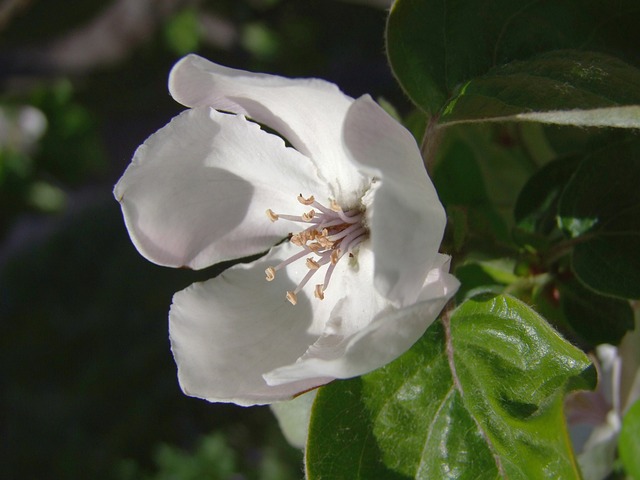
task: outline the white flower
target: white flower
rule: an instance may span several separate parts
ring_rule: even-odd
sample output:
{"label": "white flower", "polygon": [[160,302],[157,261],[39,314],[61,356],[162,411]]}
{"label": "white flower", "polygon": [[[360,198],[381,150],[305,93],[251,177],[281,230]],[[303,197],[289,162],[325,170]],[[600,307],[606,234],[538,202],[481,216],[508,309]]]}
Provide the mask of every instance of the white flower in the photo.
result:
{"label": "white flower", "polygon": [[[177,63],[170,75],[169,86],[172,97],[189,108],[148,139],[138,150],[114,192],[122,207],[128,231],[139,252],[157,264],[196,269],[270,250],[267,255],[252,263],[236,265],[214,279],[193,285],[175,295],[170,312],[170,336],[181,385],[186,394],[213,401],[252,405],[287,399],[337,378],[355,377],[390,362],[409,348],[424,332],[459,286],[457,280],[448,274],[449,258],[438,253],[446,216],[423,166],[417,145],[411,135],[366,95],[354,101],[334,85],[318,79],[291,79],[230,69],[191,54]],[[285,138],[291,148],[278,136],[261,129],[260,123]]]}

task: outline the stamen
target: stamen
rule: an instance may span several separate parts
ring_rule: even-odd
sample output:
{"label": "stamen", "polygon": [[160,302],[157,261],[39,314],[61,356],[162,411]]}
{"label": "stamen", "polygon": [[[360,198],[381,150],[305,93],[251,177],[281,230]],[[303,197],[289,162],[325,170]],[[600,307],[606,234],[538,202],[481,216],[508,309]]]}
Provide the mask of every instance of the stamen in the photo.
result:
{"label": "stamen", "polygon": [[306,223],[307,227],[301,231],[289,234],[289,241],[302,250],[274,267],[270,266],[265,270],[266,280],[270,281],[274,280],[277,271],[306,256],[305,265],[309,269],[295,289],[286,293],[286,299],[293,305],[297,305],[297,295],[321,267],[327,266],[323,283],[315,285],[314,296],[320,300],[324,299],[325,293],[334,270],[341,258],[346,254],[353,258],[352,250],[368,237],[368,229],[363,225],[364,215],[360,209],[352,209],[345,211],[335,200],[331,200],[329,209],[316,201],[313,195],[305,198],[301,193],[297,198],[300,204],[314,207],[309,211],[298,216],[274,213],[270,208],[266,212],[268,217],[272,222],[281,219],[299,223]]}

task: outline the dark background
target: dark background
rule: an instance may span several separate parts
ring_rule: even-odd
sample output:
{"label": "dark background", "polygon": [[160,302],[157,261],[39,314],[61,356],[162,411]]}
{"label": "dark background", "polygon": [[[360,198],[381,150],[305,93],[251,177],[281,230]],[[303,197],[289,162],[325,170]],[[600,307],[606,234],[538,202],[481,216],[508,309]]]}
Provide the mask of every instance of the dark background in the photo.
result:
{"label": "dark background", "polygon": [[[387,99],[403,112],[409,106],[389,72],[384,53],[385,12],[379,1],[252,0],[84,0],[6,0],[0,3],[0,329],[0,479],[256,478],[273,480],[302,477],[301,454],[286,444],[269,409],[207,403],[181,394],[168,344],[167,314],[173,292],[220,272],[220,266],[194,273],[158,267],[141,258],[131,243],[111,191],[139,143],[184,108],[170,99],[166,85],[168,72],[176,60],[191,50],[227,66],[284,75],[321,77],[336,83],[352,97],[367,93]],[[18,119],[26,111],[46,120],[46,129],[30,138]]]}

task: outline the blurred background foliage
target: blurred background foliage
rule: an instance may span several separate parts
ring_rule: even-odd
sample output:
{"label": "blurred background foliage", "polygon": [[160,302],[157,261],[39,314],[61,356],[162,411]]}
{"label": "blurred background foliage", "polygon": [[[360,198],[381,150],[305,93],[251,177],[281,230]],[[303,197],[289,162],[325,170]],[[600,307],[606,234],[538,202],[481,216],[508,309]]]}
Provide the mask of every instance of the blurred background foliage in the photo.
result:
{"label": "blurred background foliage", "polygon": [[168,96],[166,85],[169,68],[182,55],[192,51],[228,66],[294,76],[315,76],[333,81],[353,97],[367,92],[387,99],[404,114],[409,105],[394,81],[386,63],[383,46],[386,1],[246,0],[88,0],[84,1],[0,0],[0,328],[1,400],[0,421],[0,477],[4,479],[54,478],[59,479],[301,479],[301,454],[286,444],[268,408],[245,409],[186,398],[179,389],[169,348],[166,317],[172,294],[194,281],[209,278],[221,270],[220,266],[197,273],[160,268],[142,259],[131,244],[111,190],[139,144],[183,108]]}

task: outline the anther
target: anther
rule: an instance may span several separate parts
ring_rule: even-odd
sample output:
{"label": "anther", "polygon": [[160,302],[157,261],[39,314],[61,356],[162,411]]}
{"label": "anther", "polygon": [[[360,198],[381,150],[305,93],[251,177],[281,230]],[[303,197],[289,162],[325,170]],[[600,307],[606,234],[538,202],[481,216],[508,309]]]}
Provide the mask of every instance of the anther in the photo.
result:
{"label": "anther", "polygon": [[316,261],[311,258],[307,258],[305,263],[307,267],[308,268],[312,270],[316,270],[320,268],[320,264]]}
{"label": "anther", "polygon": [[278,220],[279,216],[272,211],[271,209],[267,209],[266,212],[267,217],[268,217],[271,222],[274,222]]}
{"label": "anther", "polygon": [[268,267],[265,271],[267,281],[271,281],[274,280],[275,276],[275,269],[272,267]]}
{"label": "anther", "polygon": [[315,217],[316,213],[313,209],[306,213],[304,213],[302,214],[302,218],[303,220],[308,222],[312,220]]}
{"label": "anther", "polygon": [[304,244],[305,243],[301,237],[300,234],[295,234],[291,236],[290,241],[292,243],[297,246],[298,246],[302,247]]}
{"label": "anther", "polygon": [[307,212],[299,215],[276,214],[270,209],[266,210],[267,217],[273,222],[280,219],[293,222],[306,223],[306,227],[297,233],[291,233],[287,236],[291,244],[298,246],[300,251],[276,265],[265,270],[266,280],[270,281],[274,280],[277,271],[296,261],[305,258],[305,264],[308,270],[294,290],[286,292],[286,299],[293,305],[297,305],[297,295],[317,272],[320,268],[326,267],[323,284],[314,285],[314,296],[320,300],[324,299],[326,290],[332,275],[342,256],[347,253],[352,258],[352,250],[368,237],[368,230],[363,226],[364,212],[358,209],[352,208],[346,211],[334,200],[330,200],[330,208],[317,202],[313,196],[306,198],[301,194],[296,198],[300,204],[314,207]]}
{"label": "anther", "polygon": [[293,305],[296,305],[297,303],[297,295],[292,291],[287,291],[286,295],[286,299]]}
{"label": "anther", "polygon": [[315,199],[313,195],[306,199],[301,195],[303,194],[299,194],[299,195],[297,198],[300,203],[304,205],[312,205],[315,201]]}

